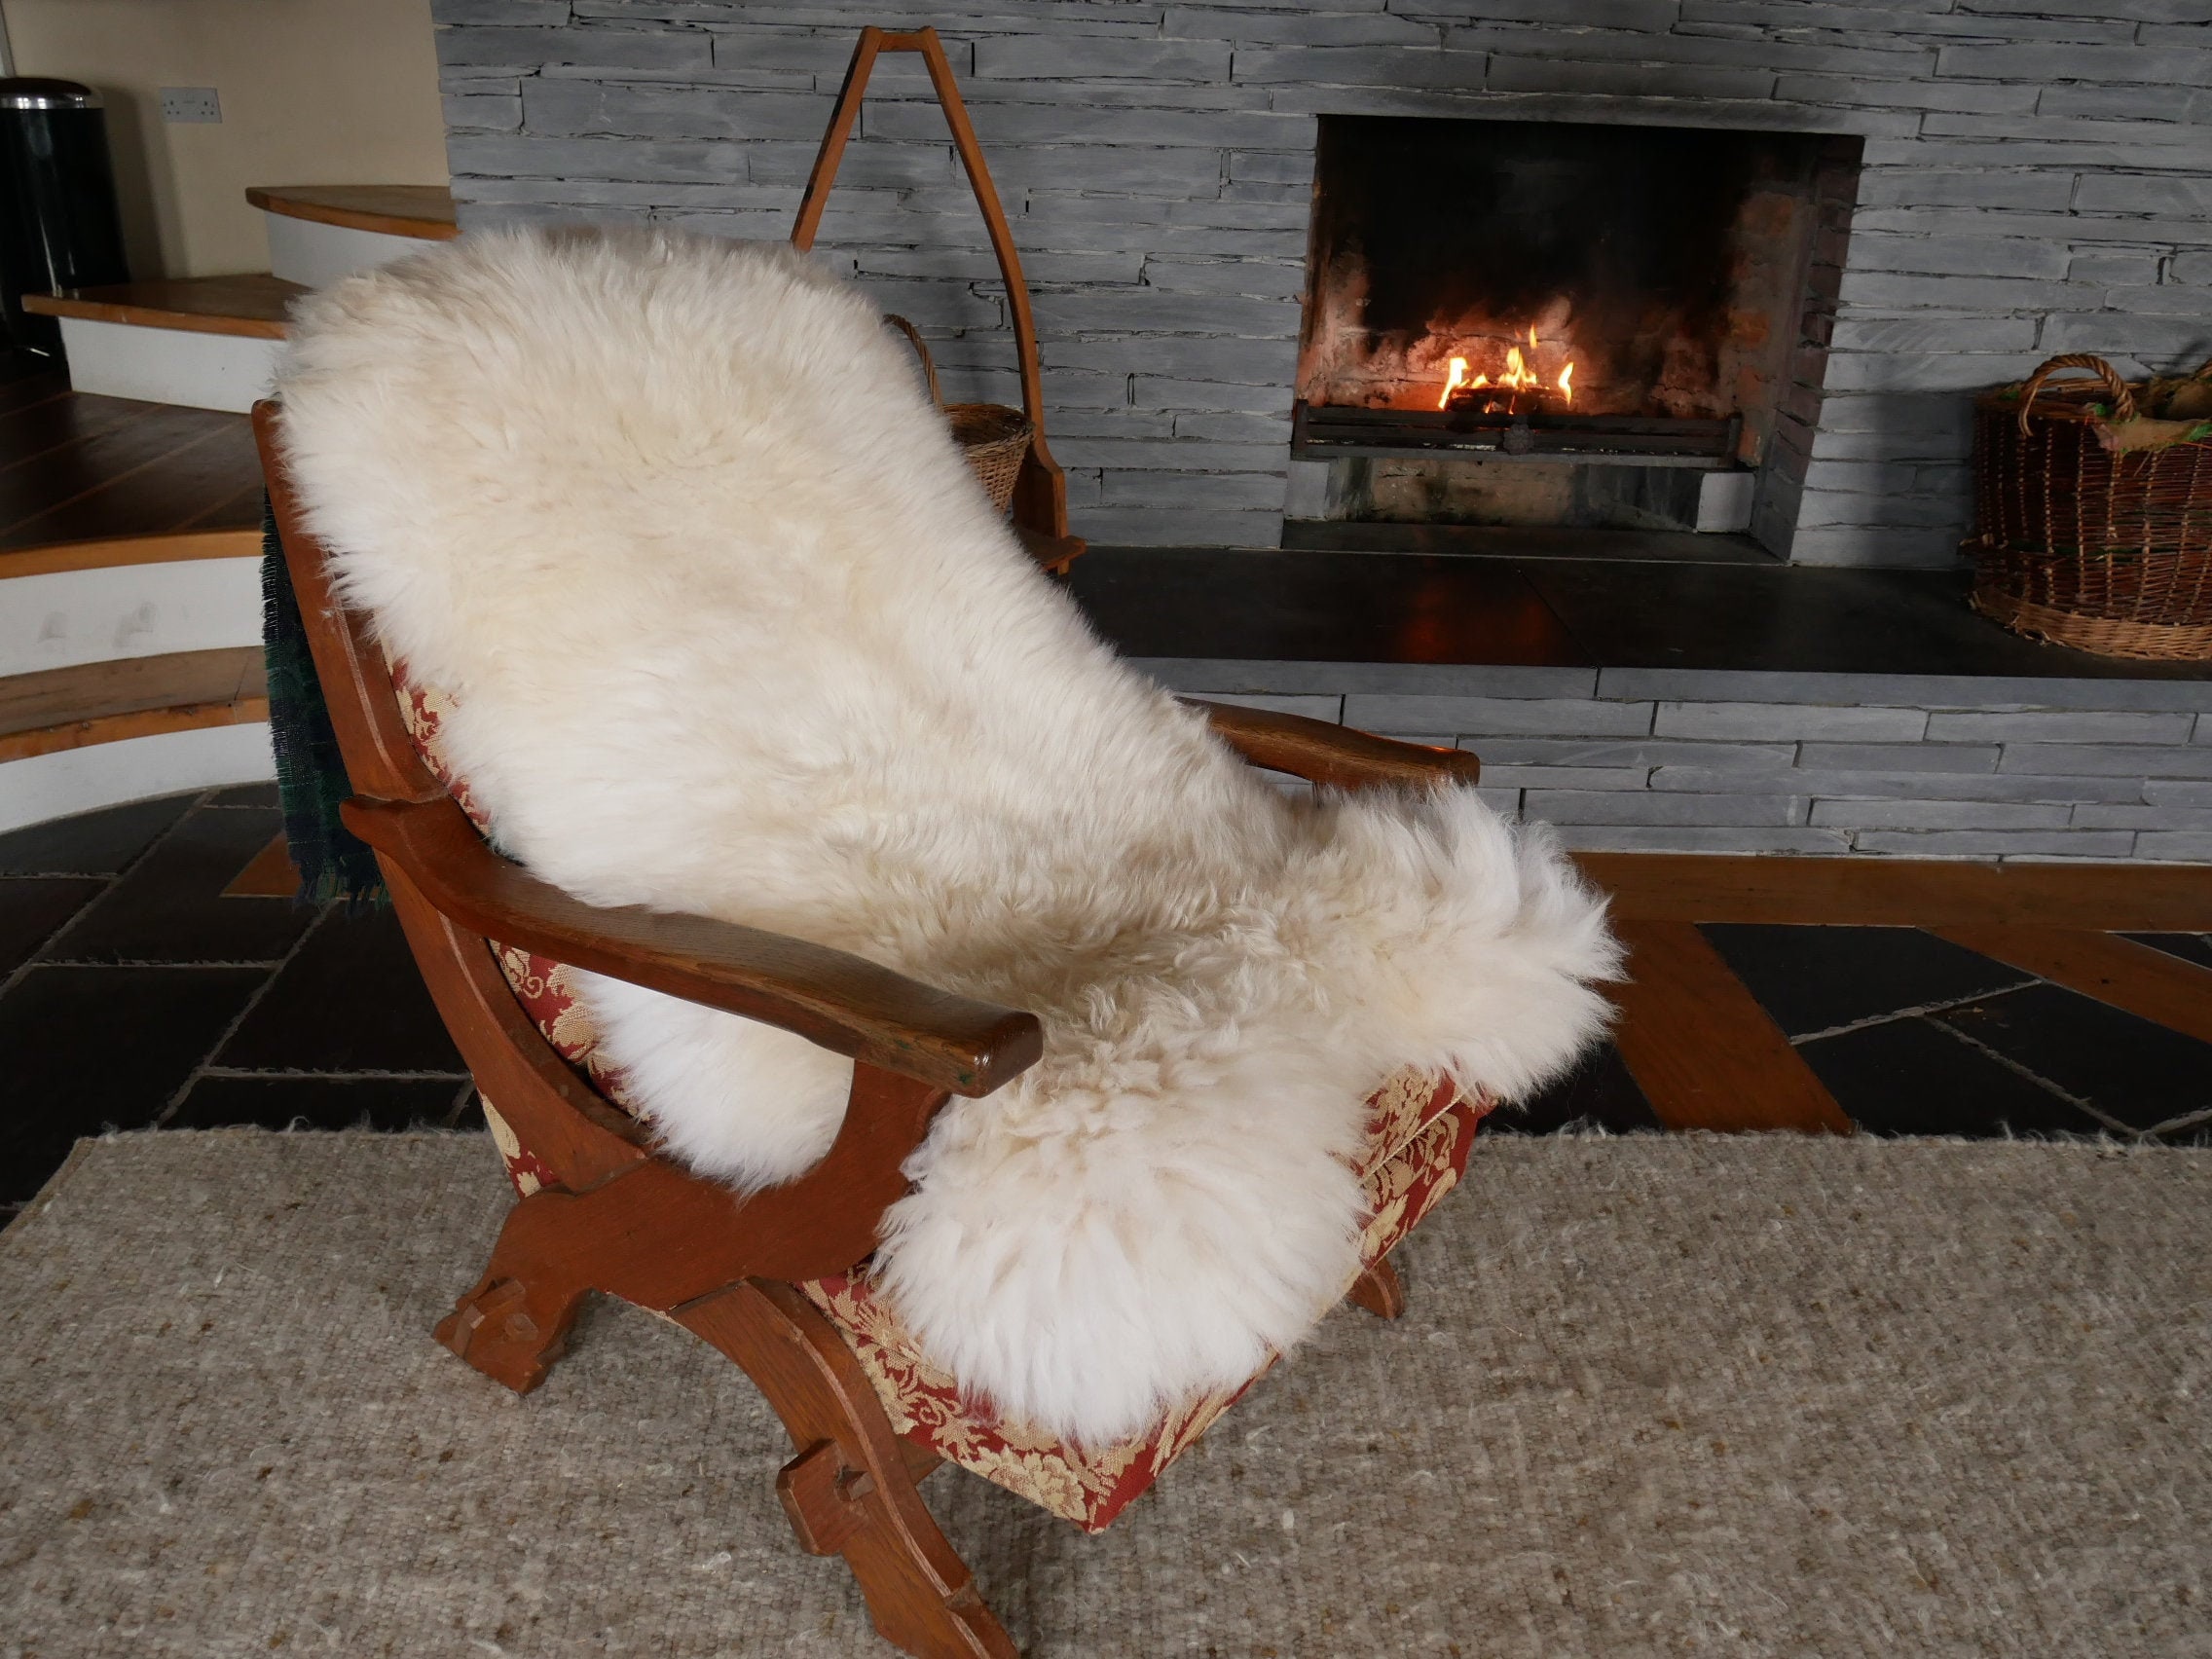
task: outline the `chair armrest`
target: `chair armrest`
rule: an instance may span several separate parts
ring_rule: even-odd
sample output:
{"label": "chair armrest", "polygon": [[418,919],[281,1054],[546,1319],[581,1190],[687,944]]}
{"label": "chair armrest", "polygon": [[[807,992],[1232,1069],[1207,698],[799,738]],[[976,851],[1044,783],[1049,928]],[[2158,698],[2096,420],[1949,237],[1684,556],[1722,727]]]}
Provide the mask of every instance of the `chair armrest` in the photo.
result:
{"label": "chair armrest", "polygon": [[1034,1015],[931,987],[851,953],[752,927],[634,906],[604,907],[587,904],[494,852],[453,801],[394,802],[355,797],[342,809],[345,825],[402,872],[434,908],[467,931],[583,969],[777,1026],[855,1059],[965,1095],[986,1095],[1041,1058],[1042,1027]]}
{"label": "chair armrest", "polygon": [[1480,764],[1472,753],[1407,743],[1299,716],[1216,703],[1195,698],[1181,698],[1182,703],[1206,715],[1213,732],[1253,765],[1297,776],[1321,785],[1349,790],[1367,787],[1432,788],[1447,784],[1476,785]]}

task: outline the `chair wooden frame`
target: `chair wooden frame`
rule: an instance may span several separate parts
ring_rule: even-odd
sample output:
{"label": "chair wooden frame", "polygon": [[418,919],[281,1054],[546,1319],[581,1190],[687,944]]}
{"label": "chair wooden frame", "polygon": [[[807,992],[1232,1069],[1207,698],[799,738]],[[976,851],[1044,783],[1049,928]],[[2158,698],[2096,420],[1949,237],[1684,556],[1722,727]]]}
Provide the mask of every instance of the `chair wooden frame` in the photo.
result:
{"label": "chair wooden frame", "polygon": [[[253,421],[281,543],[352,790],[344,820],[375,849],[415,959],[483,1094],[544,1174],[542,1187],[514,1204],[482,1276],[436,1330],[438,1340],[482,1373],[521,1393],[537,1386],[560,1354],[585,1292],[597,1290],[668,1315],[713,1345],[752,1376],[789,1431],[796,1452],[776,1486],[802,1547],[847,1560],[880,1635],[911,1655],[1012,1655],[1015,1650],[923,1504],[917,1485],[940,1459],[896,1434],[863,1368],[836,1329],[793,1284],[849,1270],[873,1250],[881,1214],[905,1189],[900,1169],[950,1094],[987,1094],[1041,1057],[1044,1034],[1035,1016],[930,987],[858,957],[802,940],[705,918],[585,904],[496,854],[417,754],[401,718],[389,663],[359,616],[336,601],[323,548],[305,528],[283,459],[280,411],[263,401]],[[807,1174],[744,1198],[654,1153],[643,1127],[581,1082],[521,1007],[497,964],[494,940],[790,1030],[856,1060],[850,1106],[830,1151]],[[1202,704],[1216,733],[1254,764],[1344,788],[1474,782],[1474,756],[1404,744],[1290,716]],[[1403,1307],[1395,1275],[1384,1261],[1363,1276],[1351,1299],[1387,1317]]]}

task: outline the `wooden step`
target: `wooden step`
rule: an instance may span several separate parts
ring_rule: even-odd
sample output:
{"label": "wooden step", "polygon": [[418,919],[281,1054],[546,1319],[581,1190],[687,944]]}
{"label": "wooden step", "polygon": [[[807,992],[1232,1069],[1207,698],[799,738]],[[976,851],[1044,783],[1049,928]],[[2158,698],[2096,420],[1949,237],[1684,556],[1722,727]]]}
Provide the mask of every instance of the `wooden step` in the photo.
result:
{"label": "wooden step", "polygon": [[250,187],[245,192],[246,201],[259,209],[281,216],[376,234],[428,240],[451,240],[460,234],[450,189],[443,186],[398,185]]}
{"label": "wooden step", "polygon": [[242,646],[108,661],[0,679],[0,763],[134,737],[267,720],[269,716],[260,646]]}
{"label": "wooden step", "polygon": [[59,295],[25,294],[21,302],[26,311],[58,317],[179,331],[276,340],[285,338],[289,304],[308,289],[270,275],[249,275],[160,279],[71,290]]}
{"label": "wooden step", "polygon": [[0,417],[0,577],[124,564],[240,556],[257,551],[262,484],[249,419],[243,415],[72,391],[63,385],[48,399]]}

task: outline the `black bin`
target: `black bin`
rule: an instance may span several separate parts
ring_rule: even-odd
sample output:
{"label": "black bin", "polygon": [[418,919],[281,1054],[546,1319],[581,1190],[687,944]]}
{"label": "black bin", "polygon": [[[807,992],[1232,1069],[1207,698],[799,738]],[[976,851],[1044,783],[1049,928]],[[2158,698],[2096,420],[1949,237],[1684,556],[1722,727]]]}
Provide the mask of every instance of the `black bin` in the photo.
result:
{"label": "black bin", "polygon": [[0,312],[10,347],[58,353],[60,341],[57,319],[26,313],[19,304],[23,294],[129,281],[129,276],[102,99],[89,88],[63,80],[25,77],[0,79]]}

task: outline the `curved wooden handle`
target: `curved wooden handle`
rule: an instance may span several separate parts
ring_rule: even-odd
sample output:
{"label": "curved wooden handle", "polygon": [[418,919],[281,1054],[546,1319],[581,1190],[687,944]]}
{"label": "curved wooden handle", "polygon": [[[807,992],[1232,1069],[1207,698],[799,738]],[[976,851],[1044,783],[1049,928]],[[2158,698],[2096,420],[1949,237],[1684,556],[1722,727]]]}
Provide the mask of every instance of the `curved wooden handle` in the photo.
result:
{"label": "curved wooden handle", "polygon": [[2025,386],[2018,419],[2023,436],[2031,432],[2030,416],[2035,402],[2048,378],[2060,369],[2080,369],[2097,376],[2112,402],[2115,419],[2121,421],[2131,420],[2137,415],[2132,392],[2111,364],[2101,357],[2085,353],[2069,353],[2052,357],[2038,368]]}
{"label": "curved wooden handle", "polygon": [[1011,231],[939,38],[929,26],[910,32],[891,32],[872,26],[863,29],[807,184],[792,235],[793,244],[802,250],[812,248],[843,149],[855,127],[874,60],[881,52],[912,52],[922,55],[985,223],[1007,288],[1008,303],[1016,343],[1022,405],[1031,428],[1030,445],[1015,485],[1013,509],[1015,522],[1048,537],[1066,539],[1068,531],[1065,476],[1051,457],[1046,440],[1039,354],[1030,299]]}
{"label": "curved wooden handle", "polygon": [[921,334],[909,320],[895,313],[885,313],[884,320],[903,334],[919,357],[932,399],[941,411],[945,407],[933,357]]}
{"label": "curved wooden handle", "polygon": [[900,34],[869,25],[863,29],[802,199],[791,240],[801,250],[812,248],[843,151],[855,126],[876,56],[883,52],[917,52],[923,58],[985,224],[1006,284],[1019,359],[1023,409],[1035,432],[1034,447],[1041,459],[1051,464],[1045,450],[1041,376],[1030,300],[1011,230],[939,37],[932,26]]}

